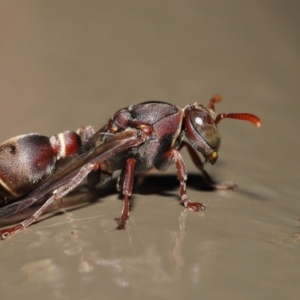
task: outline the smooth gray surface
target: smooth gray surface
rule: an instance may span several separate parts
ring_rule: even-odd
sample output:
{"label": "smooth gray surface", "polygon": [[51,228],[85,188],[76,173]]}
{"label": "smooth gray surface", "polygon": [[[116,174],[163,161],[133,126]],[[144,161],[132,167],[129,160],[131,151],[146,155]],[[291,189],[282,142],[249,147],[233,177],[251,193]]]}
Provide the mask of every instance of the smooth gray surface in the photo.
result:
{"label": "smooth gray surface", "polygon": [[[90,124],[98,128],[119,108],[150,99],[168,101],[180,106],[197,101],[205,105],[213,94],[221,92],[224,101],[217,106],[217,112],[249,112],[259,115],[263,124],[260,130],[244,122],[224,119],[219,126],[223,138],[218,164],[206,168],[217,180],[235,180],[239,186],[239,191],[207,192],[197,187],[198,174],[187,154],[183,152],[190,176],[188,190],[190,198],[205,203],[207,208],[204,213],[185,212],[178,202],[178,187],[174,167],[165,174],[153,172],[136,193],[131,218],[125,231],[116,231],[114,218],[120,214],[121,204],[114,189],[94,204],[46,219],[0,244],[1,253],[0,288],[3,299],[193,299],[299,299],[300,260],[299,256],[300,238],[292,233],[300,231],[299,184],[299,54],[299,3],[295,1],[69,1],[2,1],[0,5],[0,82],[1,120],[0,141],[22,133],[37,132],[48,135]],[[82,202],[91,196],[85,193],[75,196]]]}

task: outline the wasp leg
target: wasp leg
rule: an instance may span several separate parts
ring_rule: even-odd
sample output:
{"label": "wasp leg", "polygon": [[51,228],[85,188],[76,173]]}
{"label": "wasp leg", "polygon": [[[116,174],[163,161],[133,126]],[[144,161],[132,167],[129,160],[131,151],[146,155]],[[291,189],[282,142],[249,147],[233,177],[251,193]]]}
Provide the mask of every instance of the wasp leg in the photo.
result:
{"label": "wasp leg", "polygon": [[185,207],[190,209],[194,211],[205,210],[205,206],[201,203],[197,202],[191,202],[188,198],[186,189],[187,171],[182,157],[179,151],[175,149],[172,149],[164,154],[162,158],[157,162],[156,167],[160,170],[165,170],[171,163],[175,162],[176,167],[177,171],[177,176],[180,182],[180,194],[181,202]]}
{"label": "wasp leg", "polygon": [[181,149],[185,146],[187,149],[192,159],[192,160],[196,166],[202,173],[204,179],[207,184],[211,187],[215,189],[225,190],[226,189],[233,189],[233,190],[237,189],[237,185],[234,182],[230,181],[219,182],[215,182],[206,171],[204,168],[204,165],[195,149],[189,144],[187,142],[183,141],[180,148]]}
{"label": "wasp leg", "polygon": [[131,196],[133,187],[134,179],[135,167],[136,163],[135,159],[131,158],[129,158],[126,163],[125,172],[121,171],[124,175],[123,188],[123,207],[121,215],[121,217],[116,219],[118,225],[117,229],[125,229],[125,227],[126,223],[129,218],[129,212],[130,208],[129,201],[129,197]]}

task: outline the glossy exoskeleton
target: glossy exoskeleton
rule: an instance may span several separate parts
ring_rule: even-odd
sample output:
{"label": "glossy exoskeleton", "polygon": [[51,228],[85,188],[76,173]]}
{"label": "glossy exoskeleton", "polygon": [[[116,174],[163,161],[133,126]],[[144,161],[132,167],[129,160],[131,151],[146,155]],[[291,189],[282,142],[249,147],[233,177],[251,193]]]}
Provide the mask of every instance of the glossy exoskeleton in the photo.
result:
{"label": "glossy exoskeleton", "polygon": [[[165,102],[151,101],[138,104],[120,110],[109,120],[108,124],[94,134],[90,126],[81,129],[76,132],[67,132],[49,139],[40,135],[34,134],[21,136],[11,139],[0,146],[0,194],[5,204],[0,210],[0,219],[18,212],[42,199],[46,200],[42,207],[31,217],[14,226],[0,231],[0,238],[4,238],[32,224],[53,201],[61,198],[74,189],[88,174],[88,182],[94,186],[102,183],[111,178],[114,171],[121,170],[121,174],[118,180],[117,188],[123,192],[123,209],[121,215],[117,220],[119,229],[123,229],[129,217],[129,198],[132,192],[135,172],[145,172],[153,167],[164,172],[172,163],[175,163],[180,184],[180,191],[181,203],[187,208],[196,211],[206,209],[203,204],[189,201],[186,192],[187,172],[180,151],[181,147],[186,147],[194,163],[202,173],[204,178],[208,184],[217,189],[233,189],[237,186],[232,182],[217,183],[213,181],[204,169],[205,161],[213,164],[217,161],[220,142],[220,134],[216,125],[224,118],[247,120],[259,127],[261,123],[258,117],[247,113],[223,113],[216,116],[214,104],[220,101],[221,97],[217,95],[211,99],[207,107],[196,103],[181,108]],[[18,165],[22,166],[16,172],[11,169]],[[197,151],[203,155],[204,163],[200,158]],[[66,137],[72,134],[72,143]],[[188,141],[183,141],[184,135]],[[60,158],[60,164],[55,163]],[[64,150],[69,148],[73,150]]]}
{"label": "glossy exoskeleton", "polygon": [[22,197],[32,191],[51,176],[56,165],[57,160],[80,153],[81,149],[81,139],[77,133],[70,131],[65,132],[49,138],[39,134],[33,134],[21,135],[10,139],[3,143],[0,147],[0,204]]}

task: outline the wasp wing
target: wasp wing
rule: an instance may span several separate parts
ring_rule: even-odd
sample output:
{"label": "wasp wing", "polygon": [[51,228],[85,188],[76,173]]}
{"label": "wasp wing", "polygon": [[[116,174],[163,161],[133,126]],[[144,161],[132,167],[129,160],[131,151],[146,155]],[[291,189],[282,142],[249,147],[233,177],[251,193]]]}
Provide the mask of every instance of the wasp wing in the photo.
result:
{"label": "wasp wing", "polygon": [[[137,147],[145,141],[145,136],[141,130],[131,129],[122,132],[113,136],[108,140],[96,147],[87,151],[82,154],[71,159],[57,168],[48,180],[24,198],[0,208],[0,219],[2,219],[19,212],[32,205],[37,201],[42,200],[48,196],[49,198],[49,193],[55,193],[58,189],[63,191],[59,193],[61,197],[67,194],[71,190],[67,189],[63,189],[62,187],[72,183],[72,186],[76,186],[82,181],[84,177],[80,177],[80,172],[84,166],[89,165],[92,170],[94,164],[103,162],[122,151],[133,147]],[[76,183],[72,182],[75,177],[80,178]]]}

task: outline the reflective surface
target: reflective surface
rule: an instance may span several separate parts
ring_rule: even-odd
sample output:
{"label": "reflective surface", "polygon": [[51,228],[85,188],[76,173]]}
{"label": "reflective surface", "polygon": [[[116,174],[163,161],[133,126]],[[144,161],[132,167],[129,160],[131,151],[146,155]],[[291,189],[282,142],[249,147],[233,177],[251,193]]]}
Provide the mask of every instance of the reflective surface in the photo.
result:
{"label": "reflective surface", "polygon": [[199,299],[299,299],[300,250],[299,157],[298,129],[300,125],[299,116],[299,5],[293,1],[259,2],[218,1],[207,3],[196,1],[117,1],[113,2],[35,1],[17,2],[5,1],[0,4],[0,64],[1,142],[18,134],[37,132],[48,136],[68,129],[73,130],[83,125],[102,126],[119,108],[151,99],[171,102],[182,107],[192,102],[207,103],[212,94],[221,93],[224,100],[216,106],[217,112],[247,112],[256,114],[262,119],[262,127],[258,129],[245,122],[224,119],[218,126],[222,135],[222,143],[217,164],[206,168],[216,180],[235,180],[239,187],[238,191],[206,191],[199,174],[184,150],[183,154],[189,172],[188,191],[190,199],[206,203],[205,213],[186,212],[179,204],[178,195],[179,185],[174,167],[166,173],[150,172],[135,192],[130,220],[125,231],[116,231],[114,218],[119,216],[122,204],[112,183],[93,195],[82,187],[62,202],[66,209],[45,215],[43,220],[0,244],[1,258],[0,286],[2,294],[12,299],[100,299]]}

